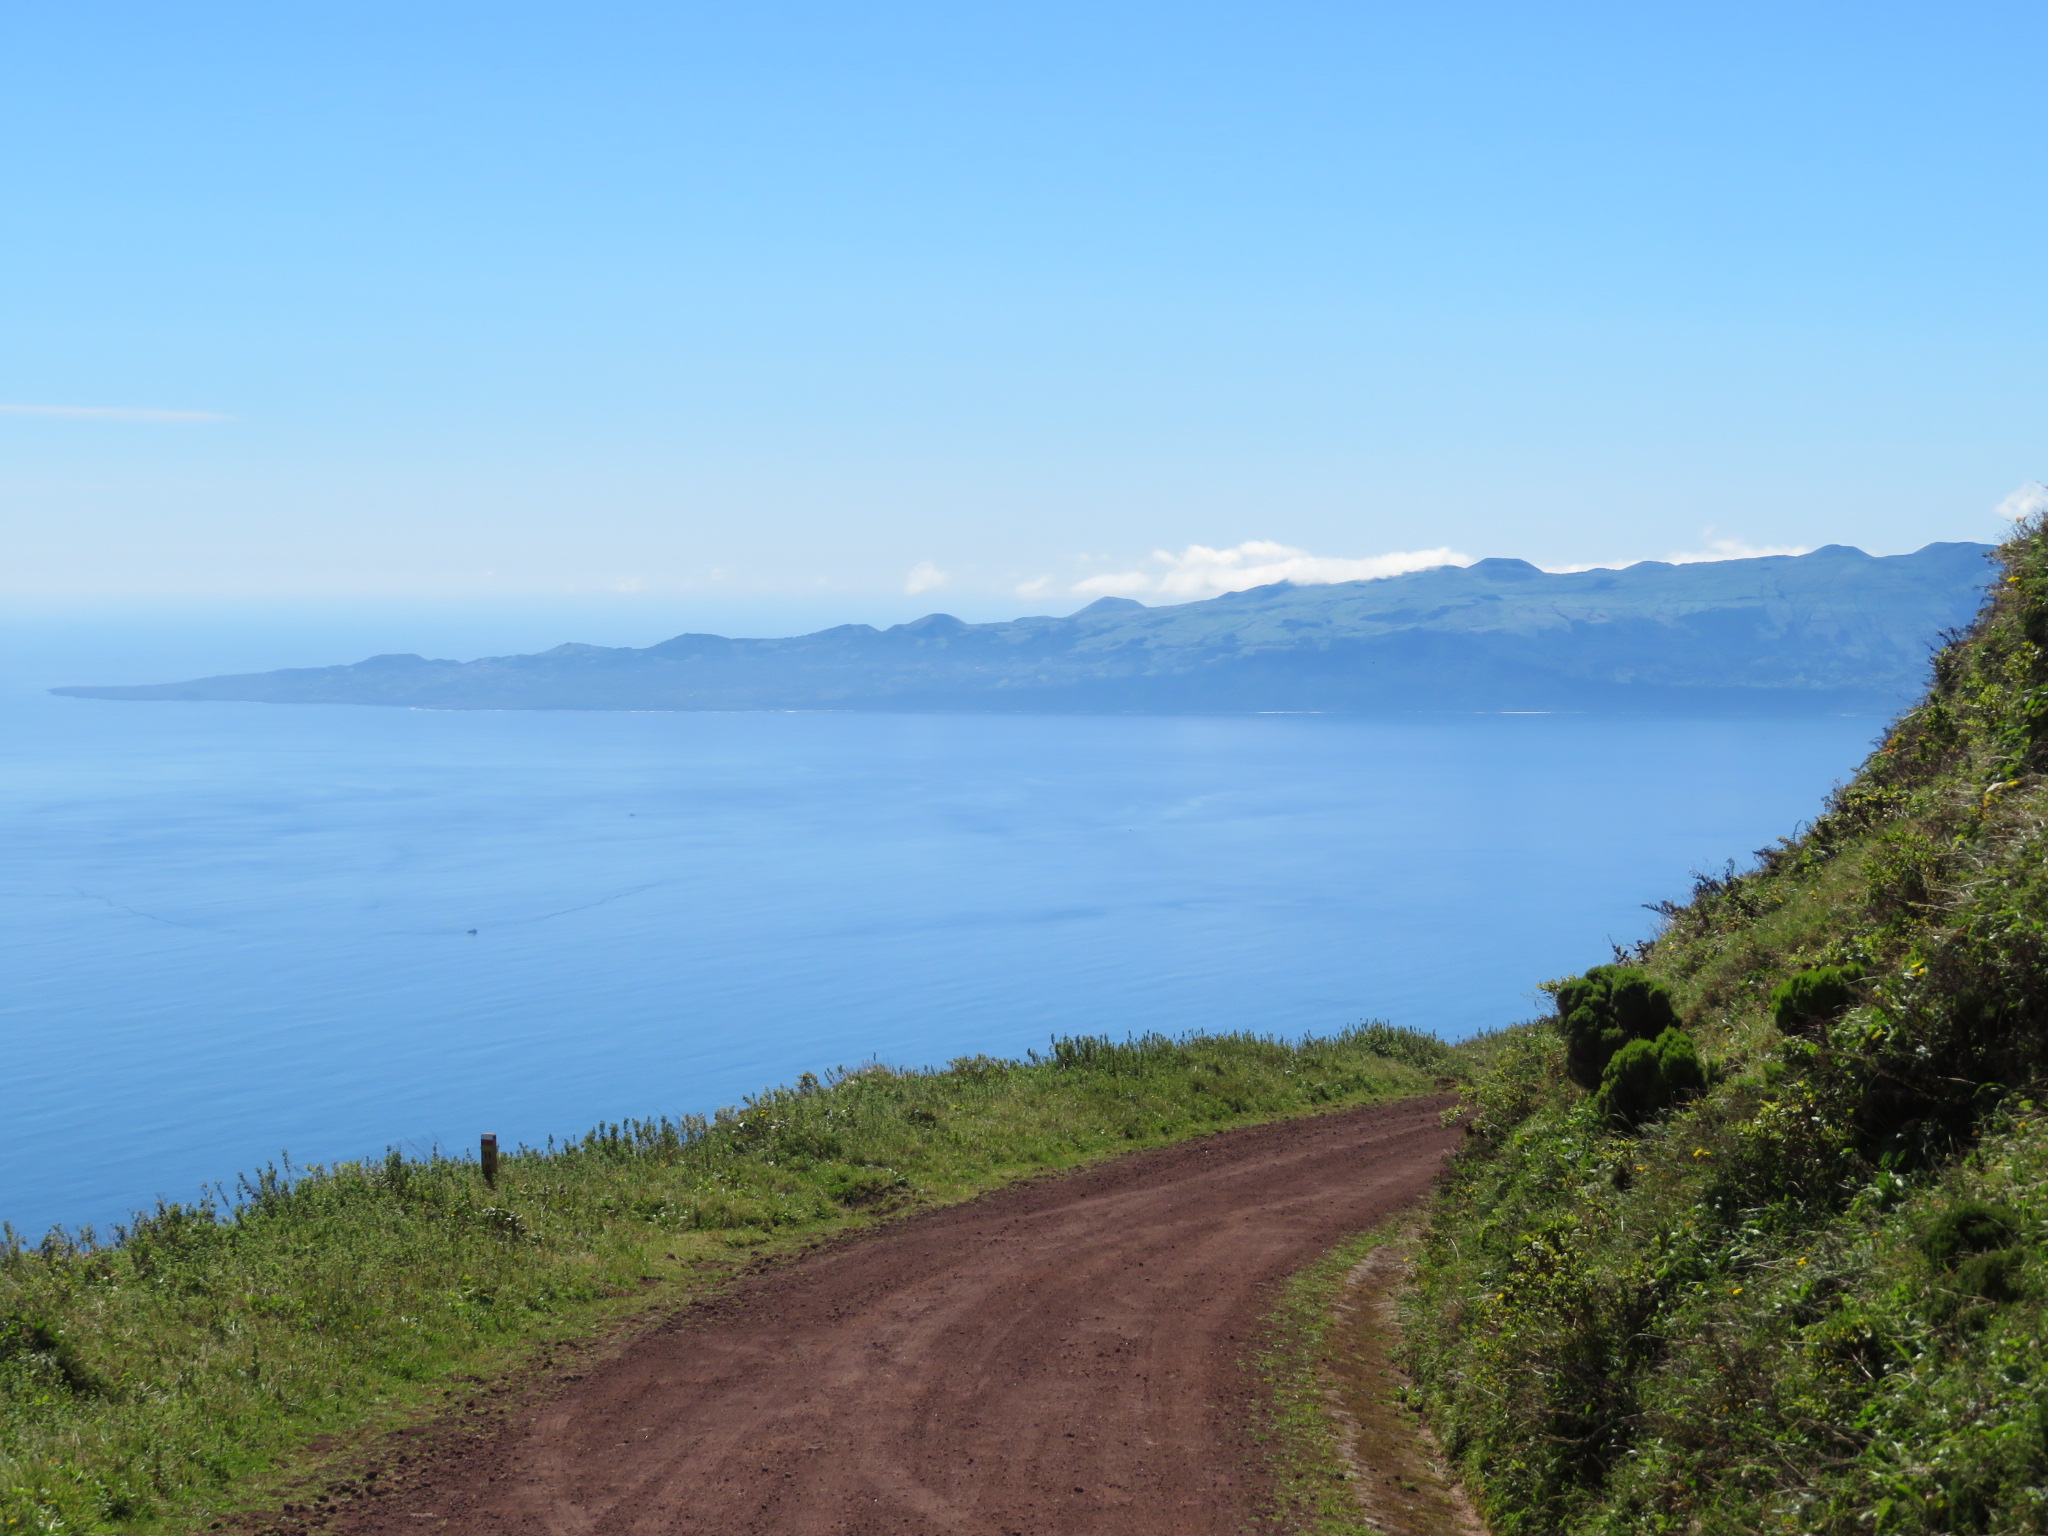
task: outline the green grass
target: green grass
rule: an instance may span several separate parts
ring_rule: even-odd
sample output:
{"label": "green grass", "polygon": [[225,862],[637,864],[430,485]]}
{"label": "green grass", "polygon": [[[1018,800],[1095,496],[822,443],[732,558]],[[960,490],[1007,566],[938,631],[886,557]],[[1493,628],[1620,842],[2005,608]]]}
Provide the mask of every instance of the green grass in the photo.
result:
{"label": "green grass", "polygon": [[1370,1522],[1352,1487],[1351,1473],[1341,1453],[1329,1403],[1329,1365],[1338,1348],[1336,1310],[1348,1276],[1374,1250],[1403,1236],[1397,1225],[1384,1225],[1354,1235],[1288,1279],[1269,1321],[1270,1339],[1256,1362],[1270,1398],[1263,1436],[1275,1482],[1276,1523],[1309,1536],[1370,1536],[1379,1528]]}
{"label": "green grass", "polygon": [[10,1232],[0,1254],[0,1531],[83,1532],[203,1523],[225,1510],[263,1503],[318,1472],[319,1455],[340,1455],[379,1429],[432,1410],[457,1382],[511,1371],[563,1340],[586,1338],[715,1283],[729,1265],[756,1252],[792,1248],[910,1205],[961,1199],[1009,1180],[1228,1126],[1428,1091],[1448,1049],[1428,1037],[1374,1025],[1292,1044],[1246,1035],[1062,1040],[1025,1062],[964,1058],[942,1071],[866,1070],[771,1091],[711,1118],[607,1125],[571,1145],[508,1154],[496,1188],[485,1187],[475,1162],[438,1156],[258,1173],[233,1205],[160,1206],[104,1246],[59,1234],[30,1246]]}
{"label": "green grass", "polygon": [[[1425,1238],[1419,1282],[1404,1314],[1410,1366],[1435,1425],[1499,1536],[1558,1532],[1915,1533],[2048,1532],[2048,1118],[2048,825],[2048,534],[2029,525],[2000,551],[2005,571],[1980,622],[1936,659],[1933,685],[1809,829],[1761,853],[1754,867],[1704,878],[1632,960],[1670,988],[1709,1068],[1706,1091],[1633,1131],[1615,1125],[1566,1071],[1564,1039],[1550,1023],[1507,1031],[1470,1087],[1474,1130]],[[1797,974],[1842,965],[1859,977],[1837,1017],[1778,1019],[1771,994]],[[1950,1254],[1937,1237],[1979,1202],[2003,1207],[2012,1235],[1984,1253]]]}

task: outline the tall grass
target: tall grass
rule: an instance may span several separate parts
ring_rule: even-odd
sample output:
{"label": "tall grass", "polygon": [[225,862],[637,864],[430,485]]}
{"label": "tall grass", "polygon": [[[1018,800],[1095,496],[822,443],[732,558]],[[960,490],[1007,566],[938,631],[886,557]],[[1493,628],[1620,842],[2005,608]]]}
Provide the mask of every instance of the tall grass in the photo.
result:
{"label": "tall grass", "polygon": [[1449,1050],[1429,1036],[1373,1025],[1292,1044],[1251,1035],[1063,1039],[1025,1061],[965,1057],[936,1072],[872,1067],[769,1091],[714,1116],[618,1122],[565,1145],[511,1152],[490,1188],[473,1160],[440,1155],[259,1171],[230,1199],[157,1207],[104,1244],[59,1233],[32,1245],[8,1229],[0,1253],[0,1531],[85,1532],[197,1521],[268,1496],[304,1469],[315,1436],[342,1443],[432,1406],[451,1379],[505,1370],[545,1348],[705,1288],[749,1250],[790,1247],[911,1204],[959,1199],[1019,1176],[1235,1124],[1427,1091]]}
{"label": "tall grass", "polygon": [[1630,958],[1671,990],[1708,1063],[1701,1093],[1637,1123],[1616,1123],[1574,1079],[1564,1030],[1541,1024],[1502,1035],[1469,1092],[1471,1134],[1436,1209],[1404,1325],[1414,1370],[1436,1426],[1502,1536],[1567,1532],[1921,1536],[2048,1531],[2048,1071],[2048,528],[2033,521],[1999,551],[2003,575],[1977,624],[1935,659],[1933,685],[1808,830],[1761,853],[1754,868],[1696,878],[1690,901],[1664,906],[1665,930]]}

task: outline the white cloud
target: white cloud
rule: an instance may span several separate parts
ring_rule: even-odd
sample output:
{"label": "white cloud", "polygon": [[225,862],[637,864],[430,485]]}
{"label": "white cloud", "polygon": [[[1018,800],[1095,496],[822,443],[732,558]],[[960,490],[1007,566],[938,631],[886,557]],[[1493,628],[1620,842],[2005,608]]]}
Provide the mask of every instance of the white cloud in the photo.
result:
{"label": "white cloud", "polygon": [[1799,556],[1810,552],[1810,546],[1798,545],[1752,545],[1740,540],[1724,539],[1710,539],[1706,550],[1667,554],[1663,558],[1666,563],[1683,564],[1779,556]]}
{"label": "white cloud", "polygon": [[1999,514],[2015,521],[2048,512],[2048,486],[2038,481],[2029,481],[2014,490],[1999,502],[1996,509]]}
{"label": "white cloud", "polygon": [[939,569],[931,561],[922,561],[907,573],[904,588],[905,594],[914,595],[944,587],[951,579],[949,574]]}
{"label": "white cloud", "polygon": [[1051,576],[1040,576],[1015,585],[1015,594],[1027,598],[1035,598],[1045,595],[1053,584]]}
{"label": "white cloud", "polygon": [[[1665,563],[1678,565],[1775,556],[1799,556],[1810,552],[1810,545],[1752,545],[1740,540],[1709,537],[1706,550],[1674,552],[1658,557]],[[1634,560],[1611,560],[1572,564],[1542,566],[1545,571],[1554,574],[1568,574],[1600,569],[1622,569],[1639,562]]]}
{"label": "white cloud", "polygon": [[221,422],[234,419],[224,414],[200,411],[118,407],[94,407],[0,403],[0,414],[46,417],[185,423]]}
{"label": "white cloud", "polygon": [[1391,553],[1363,558],[1322,557],[1271,541],[1248,541],[1224,550],[1191,544],[1180,555],[1155,550],[1150,568],[1092,576],[1075,583],[1071,590],[1078,594],[1128,596],[1153,594],[1185,599],[1195,599],[1286,581],[1305,586],[1382,578],[1440,566],[1472,564],[1473,557],[1446,548]]}

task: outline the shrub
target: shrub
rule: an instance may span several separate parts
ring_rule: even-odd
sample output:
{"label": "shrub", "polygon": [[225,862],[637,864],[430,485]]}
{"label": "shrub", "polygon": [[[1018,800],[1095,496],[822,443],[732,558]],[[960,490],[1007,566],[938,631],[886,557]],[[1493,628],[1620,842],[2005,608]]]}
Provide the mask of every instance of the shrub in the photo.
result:
{"label": "shrub", "polygon": [[2022,1295],[2020,1276],[2025,1257],[2015,1245],[2019,1235],[2016,1217],[2007,1208],[1967,1199],[1942,1212],[1922,1234],[1917,1245],[1936,1271],[1936,1284],[1921,1297],[1922,1312],[1933,1324],[1969,1330],[1983,1328],[1997,1307]]}
{"label": "shrub", "polygon": [[2015,1299],[2021,1292],[2016,1278],[2023,1262],[2023,1255],[2013,1248],[1999,1248],[1970,1256],[1956,1267],[1954,1281],[1956,1289],[1965,1295],[1993,1302],[2003,1302]]}
{"label": "shrub", "polygon": [[1574,1080],[1589,1090],[1598,1087],[1614,1054],[1633,1041],[1651,1041],[1680,1023],[1668,989],[1640,969],[1621,966],[1600,966],[1559,985],[1556,990],[1558,1020],[1567,1042],[1567,1068]]}
{"label": "shrub", "polygon": [[41,1322],[20,1315],[0,1316],[0,1369],[12,1368],[31,1379],[49,1383],[68,1393],[84,1395],[97,1391],[98,1381],[82,1364],[66,1339],[58,1331]]}
{"label": "shrub", "polygon": [[1706,1079],[1693,1039],[1682,1030],[1674,1027],[1665,1029],[1654,1041],[1637,1039],[1620,1047],[1606,1064],[1595,1102],[1610,1121],[1632,1128],[1702,1089]]}
{"label": "shrub", "polygon": [[1943,1213],[1920,1239],[1921,1250],[1930,1261],[1945,1269],[1955,1270],[1968,1256],[2010,1247],[2018,1237],[2017,1219],[2008,1208],[1979,1201],[1961,1201]]}
{"label": "shrub", "polygon": [[1773,1021],[1782,1034],[1793,1035],[1804,1033],[1812,1026],[1839,1018],[1857,999],[1856,985],[1865,973],[1860,965],[1817,967],[1800,972],[1776,987],[1770,997]]}

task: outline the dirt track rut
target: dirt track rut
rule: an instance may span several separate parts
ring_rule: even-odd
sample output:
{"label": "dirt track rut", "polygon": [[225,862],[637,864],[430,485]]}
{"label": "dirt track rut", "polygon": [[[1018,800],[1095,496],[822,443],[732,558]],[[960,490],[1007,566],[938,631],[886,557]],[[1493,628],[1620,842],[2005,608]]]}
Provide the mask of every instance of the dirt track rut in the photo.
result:
{"label": "dirt track rut", "polygon": [[1419,1099],[1227,1132],[1035,1181],[913,1217],[740,1280],[729,1292],[692,1306],[577,1380],[563,1380],[483,1442],[454,1443],[392,1492],[349,1506],[331,1528],[352,1535],[684,1536],[768,1532],[781,1536],[999,1536],[1207,1536],[1246,1530],[1266,1489],[1248,1433],[1255,1403],[1246,1361],[1276,1281],[1346,1234],[1423,1196],[1457,1137],[1439,1123],[1443,1099]]}

